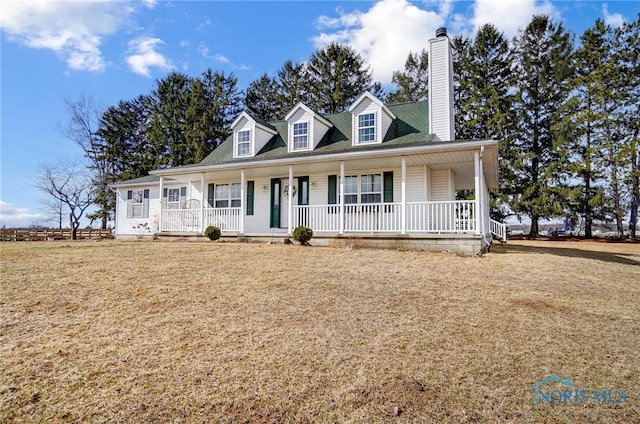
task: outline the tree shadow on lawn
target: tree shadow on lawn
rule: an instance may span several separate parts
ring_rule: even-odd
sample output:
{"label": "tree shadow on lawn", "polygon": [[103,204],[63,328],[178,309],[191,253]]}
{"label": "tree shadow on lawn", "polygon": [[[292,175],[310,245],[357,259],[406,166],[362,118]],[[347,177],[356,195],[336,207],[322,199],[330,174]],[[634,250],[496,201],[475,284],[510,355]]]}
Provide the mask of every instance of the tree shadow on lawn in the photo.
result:
{"label": "tree shadow on lawn", "polygon": [[562,247],[534,246],[527,246],[507,243],[502,245],[492,246],[491,253],[502,254],[506,254],[515,252],[522,253],[549,254],[566,257],[584,258],[588,259],[621,264],[625,265],[640,266],[640,254],[622,253],[617,253],[578,249],[574,248]]}

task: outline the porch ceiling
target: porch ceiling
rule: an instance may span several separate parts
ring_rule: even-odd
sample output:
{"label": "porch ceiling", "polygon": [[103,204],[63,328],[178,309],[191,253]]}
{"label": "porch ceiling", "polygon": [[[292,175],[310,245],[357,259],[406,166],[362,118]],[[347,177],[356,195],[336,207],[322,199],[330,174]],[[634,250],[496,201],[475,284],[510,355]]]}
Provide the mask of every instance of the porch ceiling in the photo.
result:
{"label": "porch ceiling", "polygon": [[[452,169],[455,175],[455,181],[456,189],[474,189],[474,153],[479,151],[478,147],[448,151],[416,153],[404,155],[407,167],[427,165],[430,169]],[[294,176],[322,173],[329,173],[340,174],[340,160],[323,160],[319,156],[318,161],[310,162],[296,163],[295,159],[290,163],[283,163],[267,165],[260,167],[244,167],[246,179],[265,177],[287,177],[289,170],[289,165],[293,165]],[[384,155],[361,158],[350,158],[344,161],[346,173],[377,169],[390,170],[400,170],[402,155],[394,155],[389,151]],[[498,183],[497,169],[498,165],[497,146],[490,146],[484,149],[482,160],[488,188],[497,187]],[[204,182],[215,180],[239,180],[240,169],[236,168],[221,169],[204,171]],[[177,181],[199,181],[203,173],[194,168],[193,172],[176,175],[166,176]]]}

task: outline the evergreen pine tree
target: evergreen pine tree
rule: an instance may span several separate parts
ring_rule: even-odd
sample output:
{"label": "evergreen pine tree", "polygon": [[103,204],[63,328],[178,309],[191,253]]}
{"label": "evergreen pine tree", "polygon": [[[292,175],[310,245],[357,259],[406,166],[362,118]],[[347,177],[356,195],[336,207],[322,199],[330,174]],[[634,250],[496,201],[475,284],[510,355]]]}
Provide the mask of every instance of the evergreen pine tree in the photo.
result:
{"label": "evergreen pine tree", "polygon": [[556,141],[552,129],[560,119],[558,111],[567,98],[569,92],[568,83],[572,73],[571,57],[573,49],[573,38],[561,24],[553,22],[548,16],[540,15],[535,17],[515,39],[514,69],[517,75],[515,109],[517,113],[518,124],[513,139],[505,147],[505,154],[512,158],[511,166],[513,190],[510,194],[511,209],[518,214],[528,216],[531,221],[530,236],[537,236],[539,232],[538,219],[558,216],[563,213],[563,194],[559,184],[558,165],[560,158],[555,148]]}

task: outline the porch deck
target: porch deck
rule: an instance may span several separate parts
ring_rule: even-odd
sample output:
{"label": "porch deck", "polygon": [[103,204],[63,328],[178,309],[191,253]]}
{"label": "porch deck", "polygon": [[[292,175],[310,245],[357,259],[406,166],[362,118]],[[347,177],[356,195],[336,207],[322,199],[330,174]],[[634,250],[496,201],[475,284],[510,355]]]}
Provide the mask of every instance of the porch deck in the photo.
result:
{"label": "porch deck", "polygon": [[[475,201],[460,200],[455,201],[420,202],[392,203],[310,205],[292,205],[290,216],[285,228],[270,228],[266,227],[257,233],[291,232],[295,227],[302,225],[311,228],[316,235],[355,234],[406,234],[427,235],[480,234],[480,217],[477,213],[477,205]],[[160,233],[201,234],[207,226],[217,226],[225,236],[249,233],[245,230],[240,207],[222,208],[203,208],[196,209],[167,209],[162,211]],[[485,227],[490,229],[492,234],[504,240],[506,236],[504,224],[491,220]]]}

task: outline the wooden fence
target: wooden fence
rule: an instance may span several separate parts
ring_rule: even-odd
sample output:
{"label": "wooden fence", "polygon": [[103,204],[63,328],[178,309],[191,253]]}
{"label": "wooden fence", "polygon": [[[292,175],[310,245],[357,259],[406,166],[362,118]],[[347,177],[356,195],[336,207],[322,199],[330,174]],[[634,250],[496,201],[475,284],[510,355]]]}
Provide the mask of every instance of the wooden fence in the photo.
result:
{"label": "wooden fence", "polygon": [[[65,229],[0,229],[0,241],[35,241],[58,240],[71,240],[71,229],[67,228]],[[78,239],[94,239],[113,238],[112,229],[78,229],[76,233]]]}

